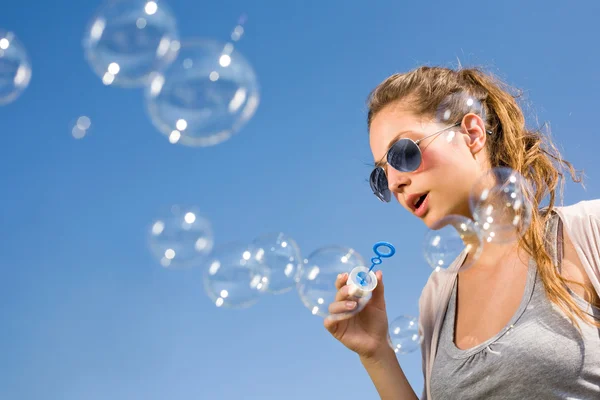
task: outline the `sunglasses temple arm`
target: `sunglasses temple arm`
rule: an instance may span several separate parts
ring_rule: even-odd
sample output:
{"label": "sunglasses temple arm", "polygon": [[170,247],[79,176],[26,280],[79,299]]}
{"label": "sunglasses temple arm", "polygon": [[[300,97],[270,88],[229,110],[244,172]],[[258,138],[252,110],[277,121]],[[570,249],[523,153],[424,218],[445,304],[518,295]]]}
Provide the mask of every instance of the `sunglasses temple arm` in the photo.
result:
{"label": "sunglasses temple arm", "polygon": [[458,122],[453,125],[436,132],[433,133],[427,136],[416,141],[415,142],[417,145],[422,141],[434,136],[440,134],[449,129],[454,128],[461,125],[461,124],[462,123]]}

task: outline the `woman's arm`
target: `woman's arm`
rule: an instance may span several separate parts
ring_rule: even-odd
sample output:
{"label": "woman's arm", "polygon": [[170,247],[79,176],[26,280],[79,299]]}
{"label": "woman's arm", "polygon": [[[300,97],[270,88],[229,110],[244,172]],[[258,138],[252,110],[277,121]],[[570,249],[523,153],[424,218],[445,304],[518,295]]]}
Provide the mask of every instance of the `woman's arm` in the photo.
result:
{"label": "woman's arm", "polygon": [[418,397],[412,388],[400,366],[395,353],[391,347],[387,346],[383,350],[374,357],[367,359],[361,357],[361,361],[374,384],[382,400],[418,400]]}

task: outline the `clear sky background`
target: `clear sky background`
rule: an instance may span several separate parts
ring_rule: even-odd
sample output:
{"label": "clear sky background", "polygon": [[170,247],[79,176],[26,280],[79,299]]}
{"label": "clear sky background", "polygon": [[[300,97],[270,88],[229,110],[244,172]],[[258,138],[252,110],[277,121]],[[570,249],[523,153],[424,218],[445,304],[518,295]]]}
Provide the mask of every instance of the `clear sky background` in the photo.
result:
{"label": "clear sky background", "polygon": [[[173,203],[196,204],[214,225],[216,243],[248,241],[265,232],[282,231],[295,238],[305,256],[319,247],[332,244],[353,247],[368,259],[373,242],[386,239],[396,245],[399,253],[383,265],[390,319],[402,314],[417,315],[418,296],[431,270],[420,252],[425,227],[395,204],[381,204],[370,192],[367,180],[371,160],[366,128],[365,99],[371,89],[388,75],[423,65],[483,65],[526,92],[530,115],[551,123],[553,134],[566,158],[587,172],[587,191],[571,183],[566,189],[565,203],[600,197],[600,161],[598,157],[599,29],[600,2],[594,1],[387,1],[214,1],[170,0],[183,37],[227,38],[241,13],[248,14],[245,33],[237,48],[249,59],[258,74],[262,97],[256,115],[236,137],[211,149],[174,146],[152,126],[145,113],[141,91],[105,87],[85,62],[80,39],[98,1],[6,0],[0,7],[0,28],[14,30],[29,51],[34,72],[30,86],[16,102],[0,108],[0,398],[10,400],[309,399],[378,398],[357,357],[333,339],[293,292],[266,298],[244,311],[217,309],[203,291],[199,274],[168,271],[155,262],[146,247],[146,230],[152,219]],[[423,383],[420,352],[400,357],[402,368],[420,395]],[[92,118],[92,132],[79,141],[69,134],[73,122],[81,114]]]}

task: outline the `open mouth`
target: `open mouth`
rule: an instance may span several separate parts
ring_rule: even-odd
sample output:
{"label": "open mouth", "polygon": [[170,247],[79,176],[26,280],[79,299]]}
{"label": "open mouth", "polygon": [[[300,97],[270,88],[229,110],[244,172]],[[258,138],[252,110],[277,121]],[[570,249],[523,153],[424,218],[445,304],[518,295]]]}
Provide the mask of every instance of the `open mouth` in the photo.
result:
{"label": "open mouth", "polygon": [[415,210],[418,210],[424,202],[428,194],[429,193],[424,193],[426,194],[421,195],[416,201],[413,206]]}

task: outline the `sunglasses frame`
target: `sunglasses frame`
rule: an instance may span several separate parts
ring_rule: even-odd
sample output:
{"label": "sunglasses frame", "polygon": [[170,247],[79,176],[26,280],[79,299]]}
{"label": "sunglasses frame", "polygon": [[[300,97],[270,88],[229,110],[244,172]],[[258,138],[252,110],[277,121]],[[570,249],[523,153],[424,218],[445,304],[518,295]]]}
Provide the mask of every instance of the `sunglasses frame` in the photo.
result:
{"label": "sunglasses frame", "polygon": [[[415,141],[409,138],[400,138],[392,143],[382,158],[386,160],[386,163],[395,169],[389,162],[389,153],[397,143],[404,139],[412,142],[417,146],[421,159],[418,166],[412,170],[404,171],[398,170],[401,172],[415,172],[421,164],[422,160],[422,151],[420,147],[420,143],[425,140],[440,134],[449,129],[457,127],[461,125],[461,121],[424,137]],[[391,192],[386,184],[386,189],[380,190],[374,182],[374,175],[378,173],[383,174],[387,183],[387,178],[386,173],[383,167],[379,166],[374,168],[369,177],[369,183],[374,194],[381,202],[390,202],[391,198]],[[492,130],[485,130],[488,135],[492,134]]]}

